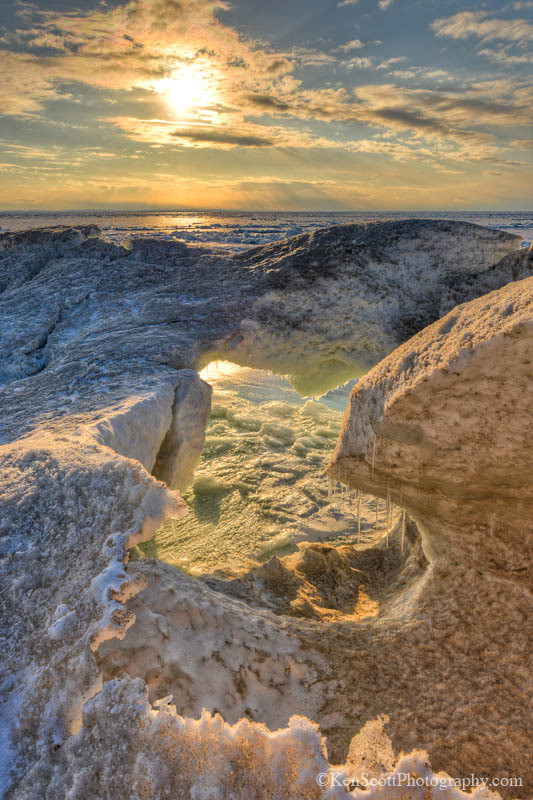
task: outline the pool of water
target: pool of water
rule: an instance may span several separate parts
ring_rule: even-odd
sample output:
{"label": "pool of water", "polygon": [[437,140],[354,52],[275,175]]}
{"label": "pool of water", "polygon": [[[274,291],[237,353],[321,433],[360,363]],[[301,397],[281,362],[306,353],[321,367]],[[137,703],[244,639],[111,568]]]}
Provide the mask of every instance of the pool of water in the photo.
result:
{"label": "pool of water", "polygon": [[347,491],[328,482],[324,471],[335,445],[353,381],[318,399],[302,398],[284,377],[263,371],[241,367],[225,362],[212,362],[200,375],[213,386],[213,401],[202,458],[192,487],[183,495],[191,510],[182,520],[167,520],[152,541],[142,546],[145,555],[158,558],[194,574],[239,571],[258,561],[294,550],[301,541],[326,541],[348,543],[363,546],[384,534],[386,523],[385,503],[377,508],[373,497],[357,498],[352,490]]}

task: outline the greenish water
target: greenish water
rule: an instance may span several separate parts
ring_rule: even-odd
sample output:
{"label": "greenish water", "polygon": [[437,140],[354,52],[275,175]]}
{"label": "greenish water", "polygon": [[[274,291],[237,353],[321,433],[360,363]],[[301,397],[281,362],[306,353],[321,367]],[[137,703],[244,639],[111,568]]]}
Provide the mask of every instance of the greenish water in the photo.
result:
{"label": "greenish water", "polygon": [[372,498],[364,498],[358,536],[357,505],[353,492],[332,492],[324,471],[335,445],[352,383],[329,393],[318,401],[301,398],[284,377],[223,362],[214,362],[201,373],[213,387],[213,404],[201,461],[192,488],[183,495],[191,510],[182,520],[167,520],[152,541],[141,546],[145,554],[173,564],[191,573],[238,570],[255,561],[295,549],[299,541],[309,540],[356,542],[375,534],[385,525],[384,512],[376,525],[375,503]]}

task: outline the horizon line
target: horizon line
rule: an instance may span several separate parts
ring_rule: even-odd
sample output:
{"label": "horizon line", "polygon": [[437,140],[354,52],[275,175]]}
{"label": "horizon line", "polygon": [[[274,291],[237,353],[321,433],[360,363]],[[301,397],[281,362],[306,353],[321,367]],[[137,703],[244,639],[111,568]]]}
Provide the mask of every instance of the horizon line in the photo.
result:
{"label": "horizon line", "polygon": [[438,213],[492,213],[503,214],[507,213],[526,214],[533,214],[533,209],[481,209],[477,208],[465,209],[448,209],[444,208],[434,209],[387,209],[383,210],[377,209],[360,210],[354,209],[336,210],[320,209],[316,210],[296,209],[283,209],[191,208],[102,208],[87,208],[39,209],[0,209],[0,214],[57,214],[80,213],[109,214],[126,213],[130,214],[137,213],[141,214],[152,213],[214,213],[267,214],[275,213],[282,214],[385,214]]}

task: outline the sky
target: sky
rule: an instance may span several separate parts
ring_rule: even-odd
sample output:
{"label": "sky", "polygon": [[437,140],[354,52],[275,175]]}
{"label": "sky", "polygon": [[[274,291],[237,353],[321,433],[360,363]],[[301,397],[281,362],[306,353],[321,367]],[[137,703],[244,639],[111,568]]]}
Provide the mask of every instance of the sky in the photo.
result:
{"label": "sky", "polygon": [[103,0],[0,0],[0,210],[133,209],[355,210],[529,210],[532,206],[532,131],[533,1],[465,3],[459,0]]}

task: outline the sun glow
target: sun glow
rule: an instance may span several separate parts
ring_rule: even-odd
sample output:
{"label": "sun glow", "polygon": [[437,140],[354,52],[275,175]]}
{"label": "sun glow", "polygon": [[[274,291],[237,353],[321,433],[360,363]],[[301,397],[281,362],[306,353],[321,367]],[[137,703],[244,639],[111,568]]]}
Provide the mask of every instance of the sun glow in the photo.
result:
{"label": "sun glow", "polygon": [[206,381],[213,380],[222,379],[226,377],[235,378],[246,369],[232,362],[221,360],[214,361],[210,361],[208,365],[203,368],[199,374],[202,379]]}
{"label": "sun glow", "polygon": [[177,115],[184,116],[206,111],[218,101],[216,82],[216,76],[204,66],[198,65],[191,65],[182,67],[174,72],[169,78],[163,79],[157,83],[156,91],[164,97]]}

